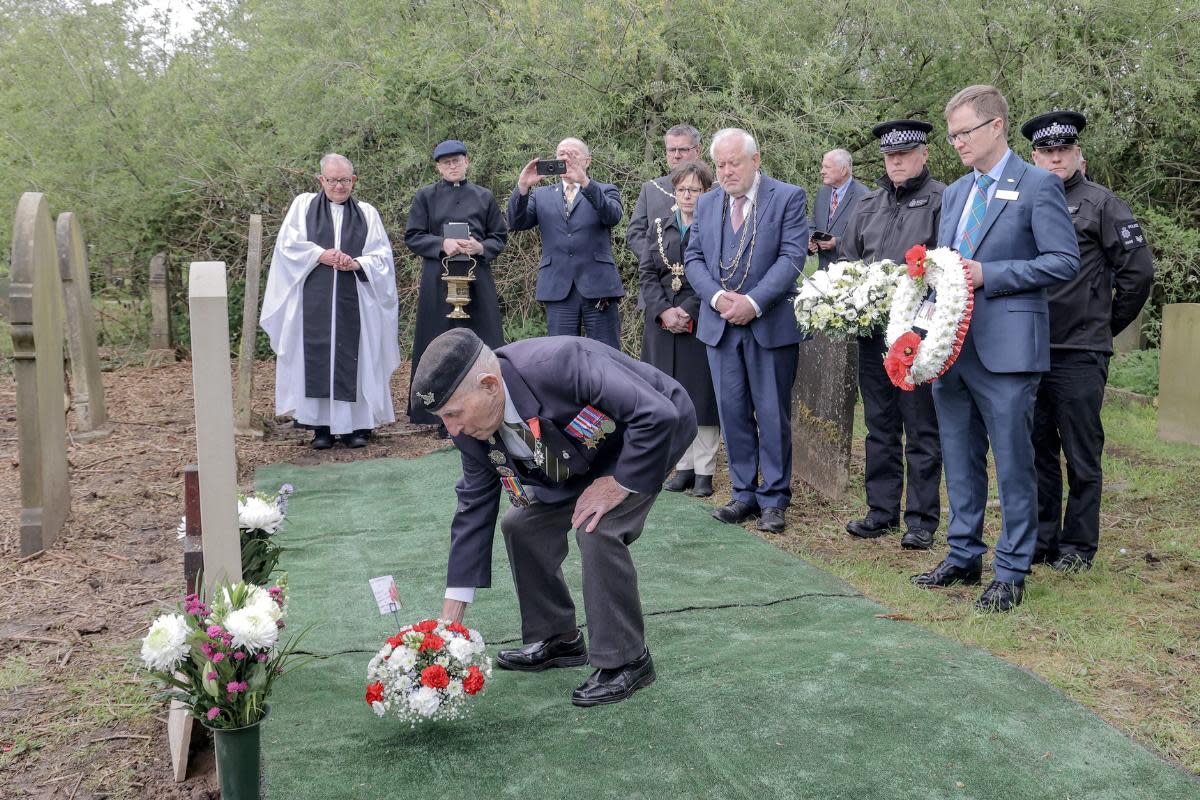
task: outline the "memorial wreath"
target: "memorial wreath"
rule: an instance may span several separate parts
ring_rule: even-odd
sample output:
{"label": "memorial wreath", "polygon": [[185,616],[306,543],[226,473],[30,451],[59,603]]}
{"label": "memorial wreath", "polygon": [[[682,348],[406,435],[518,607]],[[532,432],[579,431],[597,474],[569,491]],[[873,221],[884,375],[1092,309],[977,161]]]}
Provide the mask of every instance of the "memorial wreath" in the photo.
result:
{"label": "memorial wreath", "polygon": [[819,270],[799,284],[799,292],[794,301],[794,309],[798,328],[806,334],[822,333],[831,340],[846,341],[862,336],[870,336],[881,322],[886,320],[896,282],[902,271],[896,264],[888,260],[867,264],[860,260],[835,262],[825,270]]}
{"label": "memorial wreath", "polygon": [[973,310],[973,288],[960,254],[948,248],[938,248],[927,252],[925,245],[915,245],[906,254],[907,274],[901,277],[892,298],[891,313],[886,333],[889,350],[884,360],[885,369],[892,383],[902,390],[909,391],[944,374],[957,359],[970,324]]}

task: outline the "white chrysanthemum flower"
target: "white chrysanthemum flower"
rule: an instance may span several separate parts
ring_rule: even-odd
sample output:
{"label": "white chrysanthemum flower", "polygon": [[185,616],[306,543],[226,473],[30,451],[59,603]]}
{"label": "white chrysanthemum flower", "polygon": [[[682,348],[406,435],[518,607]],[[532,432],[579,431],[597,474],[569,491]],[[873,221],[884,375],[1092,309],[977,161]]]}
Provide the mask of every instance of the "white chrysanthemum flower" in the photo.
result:
{"label": "white chrysanthemum flower", "polygon": [[389,666],[394,669],[401,669],[406,671],[414,667],[417,661],[417,653],[409,647],[400,647],[395,649],[389,659]]}
{"label": "white chrysanthemum flower", "polygon": [[179,613],[162,615],[154,621],[142,644],[141,655],[143,662],[152,670],[162,672],[172,672],[182,659],[188,655],[191,646],[187,643],[189,629],[186,619]]}
{"label": "white chrysanthemum flower", "polygon": [[423,686],[415,692],[410,695],[409,700],[410,709],[423,716],[429,717],[436,713],[441,703],[441,699],[437,690]]}
{"label": "white chrysanthemum flower", "polygon": [[283,519],[284,515],[275,503],[267,502],[256,496],[252,495],[243,500],[238,501],[239,528],[250,530],[261,530],[269,534],[276,533]]}
{"label": "white chrysanthemum flower", "polygon": [[231,635],[234,647],[244,648],[252,653],[274,647],[278,641],[279,631],[275,618],[260,605],[255,605],[233,611],[225,617],[224,626]]}
{"label": "white chrysanthemum flower", "polygon": [[456,660],[461,663],[466,663],[474,652],[474,643],[467,639],[455,638],[450,641],[447,646],[450,655]]}
{"label": "white chrysanthemum flower", "polygon": [[460,697],[464,694],[463,684],[461,680],[451,679],[445,690],[448,698],[452,699]]}

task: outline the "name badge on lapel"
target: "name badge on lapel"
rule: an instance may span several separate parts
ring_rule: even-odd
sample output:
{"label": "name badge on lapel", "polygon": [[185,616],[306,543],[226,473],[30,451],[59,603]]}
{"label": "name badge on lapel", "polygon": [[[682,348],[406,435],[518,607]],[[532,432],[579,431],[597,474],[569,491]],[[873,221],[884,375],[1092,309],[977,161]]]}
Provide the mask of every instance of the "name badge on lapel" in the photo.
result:
{"label": "name badge on lapel", "polygon": [[1019,197],[1019,191],[998,189],[995,193],[995,198],[1003,200],[1017,200]]}

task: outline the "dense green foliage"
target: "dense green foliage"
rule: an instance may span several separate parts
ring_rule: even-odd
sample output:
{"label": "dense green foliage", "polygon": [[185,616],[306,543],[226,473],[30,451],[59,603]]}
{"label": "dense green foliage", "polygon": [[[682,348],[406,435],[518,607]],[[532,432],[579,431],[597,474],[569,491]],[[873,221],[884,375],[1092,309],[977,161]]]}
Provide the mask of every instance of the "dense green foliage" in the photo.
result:
{"label": "dense green foliage", "polygon": [[1157,396],[1159,388],[1160,349],[1149,349],[1118,354],[1111,360],[1108,383],[1112,386],[1148,396]]}
{"label": "dense green foliage", "polygon": [[[1158,299],[1200,300],[1199,84],[1200,10],[1194,3],[1084,0],[999,0],[982,5],[936,0],[756,3],[544,0],[344,0],[254,0],[214,2],[194,39],[165,46],[160,20],[146,22],[140,0],[11,0],[0,9],[0,127],[6,156],[0,162],[0,220],[9,219],[21,190],[47,191],[53,211],[77,211],[89,238],[93,270],[108,262],[140,286],[152,253],[167,249],[176,278],[190,260],[223,259],[240,276],[249,213],[264,213],[269,244],[293,194],[315,188],[316,161],[324,151],[339,150],[356,162],[359,197],[379,207],[398,253],[404,339],[410,335],[418,264],[401,244],[408,205],[415,188],[436,178],[428,156],[434,143],[451,135],[469,142],[473,178],[506,199],[521,165],[568,134],[583,137],[594,150],[593,176],[620,185],[630,211],[641,181],[662,173],[661,132],[681,120],[709,132],[726,125],[745,126],[759,137],[770,174],[815,189],[821,153],[841,145],[855,153],[858,175],[869,183],[882,169],[869,127],[878,120],[917,115],[937,123],[930,168],[947,181],[964,171],[942,139],[945,100],[965,84],[994,81],[1009,97],[1015,123],[1051,108],[1074,107],[1090,116],[1085,146],[1091,176],[1117,190],[1143,216],[1163,266]],[[534,334],[543,324],[532,298],[537,238],[516,234],[497,269],[510,335]],[[636,258],[621,246],[617,258],[631,293],[636,283]],[[625,303],[627,344],[636,336],[636,309]],[[1029,149],[1014,127],[1012,143],[1022,155]],[[8,228],[0,225],[0,252],[8,253]]]}

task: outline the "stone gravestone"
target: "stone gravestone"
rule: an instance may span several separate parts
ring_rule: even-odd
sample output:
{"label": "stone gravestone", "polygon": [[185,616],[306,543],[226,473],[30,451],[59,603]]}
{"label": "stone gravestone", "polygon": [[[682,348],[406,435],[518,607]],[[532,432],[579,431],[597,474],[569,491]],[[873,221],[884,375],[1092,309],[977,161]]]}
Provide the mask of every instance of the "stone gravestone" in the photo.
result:
{"label": "stone gravestone", "polygon": [[1158,408],[1158,434],[1160,439],[1200,445],[1200,304],[1169,304],[1163,307],[1162,344],[1160,355]]}
{"label": "stone gravestone", "polygon": [[73,213],[66,212],[58,216],[56,231],[58,259],[63,290],[69,356],[71,368],[71,398],[76,417],[76,440],[91,440],[109,436],[103,386],[100,368],[91,295],[88,262],[81,229]]}
{"label": "stone gravestone", "polygon": [[57,259],[54,229],[44,194],[27,192],[20,197],[15,216],[11,257],[10,316],[17,395],[17,409],[22,509],[20,513],[21,555],[27,555],[48,548],[59,535],[71,505],[66,450],[63,360],[63,328],[62,291]]}
{"label": "stone gravestone", "polygon": [[145,358],[146,367],[156,367],[175,362],[176,358],[171,338],[168,274],[165,252],[159,252],[152,258],[149,269],[149,289],[151,309],[150,349]]}
{"label": "stone gravestone", "polygon": [[1136,317],[1118,336],[1114,337],[1113,347],[1116,354],[1125,353],[1146,349],[1146,338],[1143,331],[1144,317],[1144,308]]}
{"label": "stone gravestone", "polygon": [[242,327],[237,372],[237,389],[235,399],[235,433],[240,436],[263,437],[262,425],[254,421],[252,406],[253,382],[255,362],[254,355],[258,324],[258,311],[262,256],[262,215],[255,214],[250,216],[250,222],[245,280]]}
{"label": "stone gravestone", "polygon": [[855,343],[834,342],[819,334],[800,344],[797,376],[792,395],[793,475],[834,501],[844,498],[848,490],[850,451],[853,434],[853,417],[857,386],[857,347]]}

